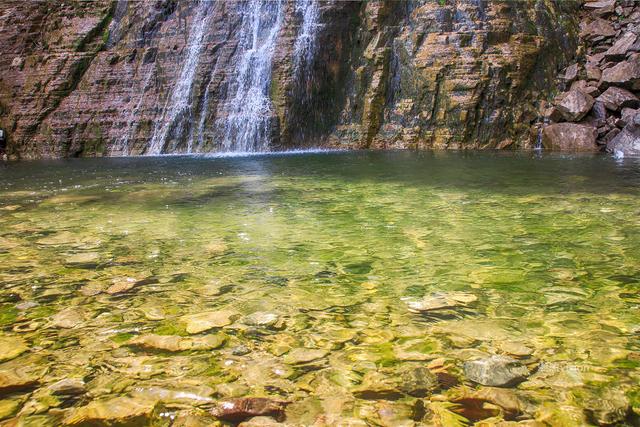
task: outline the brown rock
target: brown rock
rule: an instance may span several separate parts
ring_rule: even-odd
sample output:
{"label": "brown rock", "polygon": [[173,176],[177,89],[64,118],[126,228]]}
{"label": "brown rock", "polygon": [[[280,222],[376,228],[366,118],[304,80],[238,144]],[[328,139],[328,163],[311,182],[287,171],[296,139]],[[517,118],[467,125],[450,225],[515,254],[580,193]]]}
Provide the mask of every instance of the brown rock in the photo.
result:
{"label": "brown rock", "polygon": [[522,413],[523,405],[521,401],[514,390],[495,387],[482,387],[477,390],[472,390],[465,389],[458,395],[453,397],[451,401],[460,405],[460,408],[456,412],[471,420],[479,420],[492,416],[492,409],[485,406],[486,402],[500,407],[504,412],[504,416],[506,420],[512,420]]}
{"label": "brown rock", "polygon": [[616,32],[612,24],[608,21],[600,18],[596,18],[595,20],[588,24],[583,28],[581,32],[581,36],[588,39],[593,39],[599,37],[611,37],[615,36]]}
{"label": "brown rock", "polygon": [[596,139],[597,135],[597,130],[590,126],[572,123],[559,123],[546,126],[543,130],[543,145],[545,149],[561,151],[597,151]]}
{"label": "brown rock", "polygon": [[579,64],[576,63],[571,65],[566,68],[564,76],[564,80],[568,83],[570,83],[574,81],[578,76],[580,68],[579,69]]}
{"label": "brown rock", "polygon": [[588,80],[598,81],[601,79],[602,73],[602,72],[599,67],[590,63],[587,63],[585,67],[586,71],[586,76]]}
{"label": "brown rock", "polygon": [[580,90],[575,89],[570,91],[563,97],[561,102],[557,106],[558,109],[563,116],[567,121],[574,122],[581,120],[591,109],[594,103],[594,99],[589,95]]}
{"label": "brown rock", "polygon": [[612,14],[615,10],[616,5],[614,0],[600,0],[598,1],[590,1],[584,4],[584,8],[591,11],[598,16],[606,16]]}
{"label": "brown rock", "polygon": [[640,54],[634,54],[631,58],[603,71],[601,83],[607,85],[621,86],[633,90],[640,90]]}
{"label": "brown rock", "polygon": [[38,384],[39,380],[38,378],[30,373],[19,370],[0,370],[0,398],[3,394],[34,387]]}
{"label": "brown rock", "polygon": [[251,397],[245,397],[220,401],[211,411],[212,415],[222,420],[234,422],[240,422],[249,418],[260,416],[269,416],[279,420],[283,419],[285,409],[288,403],[286,402],[267,398]]}
{"label": "brown rock", "polygon": [[147,425],[155,410],[157,402],[151,401],[134,399],[127,397],[118,397],[108,400],[92,401],[87,405],[72,410],[63,421],[63,425],[104,427],[111,426],[128,426]]}
{"label": "brown rock", "polygon": [[613,111],[617,111],[624,107],[634,108],[640,106],[640,99],[627,90],[616,87],[610,87],[595,100],[603,103],[606,108]]}
{"label": "brown rock", "polygon": [[605,52],[605,57],[607,60],[611,60],[615,61],[624,59],[633,46],[637,39],[637,35],[631,32],[627,32],[614,43],[614,45]]}

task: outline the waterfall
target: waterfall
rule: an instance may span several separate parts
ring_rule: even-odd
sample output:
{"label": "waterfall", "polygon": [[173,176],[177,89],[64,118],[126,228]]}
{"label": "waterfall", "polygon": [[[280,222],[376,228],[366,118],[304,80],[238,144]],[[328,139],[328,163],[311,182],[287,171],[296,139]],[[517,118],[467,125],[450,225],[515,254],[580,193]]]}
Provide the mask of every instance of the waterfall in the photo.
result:
{"label": "waterfall", "polygon": [[151,141],[146,154],[159,154],[163,152],[170,132],[179,137],[183,133],[185,124],[190,121],[192,110],[192,104],[191,93],[194,82],[196,71],[204,45],[203,41],[208,22],[208,13],[211,2],[207,0],[200,0],[190,29],[186,47],[186,52],[180,74],[163,109],[162,117],[156,124]]}
{"label": "waterfall", "polygon": [[319,7],[318,0],[296,0],[295,8],[297,13],[302,14],[302,22],[294,47],[294,70],[298,79],[307,78],[311,75],[311,66],[312,66],[316,48],[316,40],[317,28],[319,25]]}
{"label": "waterfall", "polygon": [[238,49],[241,53],[236,68],[234,81],[231,85],[226,107],[217,120],[216,127],[220,128],[223,134],[222,145],[225,150],[246,152],[266,150],[269,145],[271,133],[272,107],[270,96],[272,65],[278,34],[282,25],[284,12],[284,0],[250,0],[242,4],[243,12]]}

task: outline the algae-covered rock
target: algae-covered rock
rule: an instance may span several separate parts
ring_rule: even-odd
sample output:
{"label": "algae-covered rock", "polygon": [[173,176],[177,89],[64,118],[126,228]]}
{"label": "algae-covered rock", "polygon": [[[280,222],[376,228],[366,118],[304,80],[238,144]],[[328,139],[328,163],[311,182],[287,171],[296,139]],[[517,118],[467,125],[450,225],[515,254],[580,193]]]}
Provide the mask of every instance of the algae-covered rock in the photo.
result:
{"label": "algae-covered rock", "polygon": [[89,425],[94,426],[135,425],[147,425],[153,416],[158,402],[126,397],[117,397],[106,400],[98,400],[90,402],[88,405],[70,410],[63,420],[63,425],[76,426],[85,426]]}
{"label": "algae-covered rock", "polygon": [[1,362],[13,359],[26,352],[29,348],[27,344],[23,339],[19,337],[9,336],[0,336],[0,362]]}

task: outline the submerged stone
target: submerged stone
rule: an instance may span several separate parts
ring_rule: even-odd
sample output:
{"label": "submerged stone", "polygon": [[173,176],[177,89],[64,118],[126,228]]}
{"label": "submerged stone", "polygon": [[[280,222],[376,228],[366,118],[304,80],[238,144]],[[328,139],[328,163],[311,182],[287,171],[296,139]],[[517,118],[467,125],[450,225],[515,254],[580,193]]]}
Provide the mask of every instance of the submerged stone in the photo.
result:
{"label": "submerged stone", "polygon": [[459,307],[465,307],[470,304],[477,301],[477,297],[471,293],[463,292],[443,292],[441,293],[435,293],[431,295],[424,296],[421,300],[407,300],[406,303],[410,311],[417,312],[428,312]]}
{"label": "submerged stone", "polygon": [[61,380],[53,384],[48,387],[52,395],[72,396],[81,395],[87,392],[86,387],[84,382],[80,379],[70,379]]}
{"label": "submerged stone", "polygon": [[85,318],[83,312],[77,307],[68,307],[57,313],[52,317],[51,324],[56,327],[67,329],[75,328],[79,325],[84,322]]}
{"label": "submerged stone", "polygon": [[154,413],[157,403],[154,401],[135,399],[128,397],[117,397],[112,399],[92,401],[88,405],[71,410],[67,416],[62,420],[64,425],[78,426],[82,425],[101,426],[129,425],[133,426],[138,425],[147,425]]}
{"label": "submerged stone", "polygon": [[265,312],[256,312],[243,318],[242,322],[248,325],[268,328],[274,326],[278,323],[280,319],[278,315],[273,313]]}
{"label": "submerged stone", "polygon": [[299,364],[309,363],[322,358],[326,356],[330,351],[321,349],[298,348],[294,348],[288,352],[284,358],[285,363],[294,365]]}
{"label": "submerged stone", "polygon": [[240,315],[234,311],[222,310],[224,311],[218,311],[204,312],[196,314],[183,316],[181,319],[186,325],[186,331],[190,334],[196,334],[210,330],[210,329],[219,328],[232,324]]}
{"label": "submerged stone", "polygon": [[146,350],[154,350],[174,352],[196,350],[200,351],[217,349],[225,343],[226,339],[225,335],[208,335],[203,337],[187,338],[177,336],[148,334],[135,338],[127,343],[131,346],[137,347]]}
{"label": "submerged stone", "polygon": [[122,278],[117,278],[113,280],[113,284],[106,289],[106,293],[112,295],[123,293],[128,291],[134,288],[136,284],[137,280],[131,277],[120,277]]}
{"label": "submerged stone", "polygon": [[212,415],[222,420],[234,422],[239,422],[253,417],[262,416],[267,416],[272,417],[278,420],[282,419],[288,402],[273,399],[256,397],[242,397],[244,398],[229,399],[218,402],[215,407],[210,411]]}
{"label": "submerged stone", "polygon": [[487,358],[464,362],[464,373],[470,380],[486,386],[507,387],[515,385],[520,382],[525,380],[529,373],[528,368],[515,359],[505,356],[494,355]]}
{"label": "submerged stone", "polygon": [[584,400],[585,412],[592,421],[599,425],[612,425],[624,421],[629,413],[630,409],[629,401],[622,390],[612,389],[605,389],[596,396],[592,396]]}
{"label": "submerged stone", "polygon": [[34,387],[38,384],[39,378],[33,374],[22,370],[12,369],[4,369],[0,371],[0,396],[6,394]]}
{"label": "submerged stone", "polygon": [[73,267],[92,268],[96,266],[100,258],[100,254],[95,252],[87,252],[81,253],[74,254],[70,256],[65,259],[65,264]]}
{"label": "submerged stone", "polygon": [[26,352],[29,348],[26,343],[23,339],[19,337],[5,336],[0,336],[0,362],[7,361],[15,358]]}

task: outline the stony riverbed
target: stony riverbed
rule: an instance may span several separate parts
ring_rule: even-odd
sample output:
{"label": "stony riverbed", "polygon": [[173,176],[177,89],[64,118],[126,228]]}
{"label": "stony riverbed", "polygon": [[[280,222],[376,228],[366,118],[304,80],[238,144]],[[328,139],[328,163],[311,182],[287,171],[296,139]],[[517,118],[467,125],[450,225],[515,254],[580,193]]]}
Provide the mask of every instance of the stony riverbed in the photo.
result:
{"label": "stony riverbed", "polygon": [[114,159],[9,164],[0,169],[0,420],[2,426],[107,425],[161,425],[192,426],[241,423],[245,426],[304,426],[537,425],[634,424],[640,409],[640,296],[640,177],[637,162],[598,157],[393,152],[389,153],[340,153],[212,159],[196,158]]}

